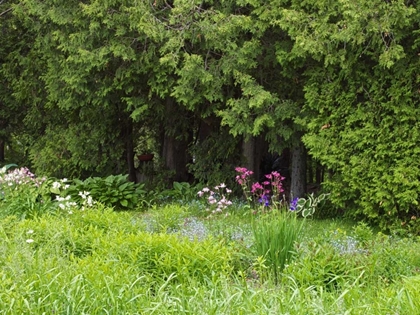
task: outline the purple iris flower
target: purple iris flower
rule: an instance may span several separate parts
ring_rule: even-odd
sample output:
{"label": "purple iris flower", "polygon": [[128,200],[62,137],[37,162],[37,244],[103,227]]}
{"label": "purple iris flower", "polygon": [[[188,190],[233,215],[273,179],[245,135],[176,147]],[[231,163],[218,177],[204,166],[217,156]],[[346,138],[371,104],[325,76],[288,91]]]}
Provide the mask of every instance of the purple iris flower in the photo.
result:
{"label": "purple iris flower", "polygon": [[262,203],[260,204],[264,203],[264,206],[269,206],[269,196],[265,195],[264,195],[260,198],[259,199],[259,203]]}
{"label": "purple iris flower", "polygon": [[297,205],[299,198],[295,197],[297,198],[294,198],[290,204],[290,211],[295,211],[297,209]]}

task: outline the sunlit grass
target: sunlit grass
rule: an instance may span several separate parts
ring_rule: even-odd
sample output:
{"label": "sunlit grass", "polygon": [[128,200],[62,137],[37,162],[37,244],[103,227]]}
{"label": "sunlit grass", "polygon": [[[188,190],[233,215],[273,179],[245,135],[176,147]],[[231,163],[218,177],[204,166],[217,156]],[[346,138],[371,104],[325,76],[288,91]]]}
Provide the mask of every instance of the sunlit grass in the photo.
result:
{"label": "sunlit grass", "polygon": [[[259,268],[268,267],[268,262],[258,262],[258,253],[252,227],[253,216],[242,211],[233,212],[227,217],[222,215],[209,218],[193,209],[175,204],[140,213],[114,212],[99,206],[90,210],[76,211],[71,215],[46,215],[36,218],[23,220],[13,217],[0,219],[0,314],[222,314],[418,314],[420,295],[420,246],[414,239],[400,240],[383,235],[369,234],[369,227],[357,226],[355,222],[339,220],[305,220],[301,237],[297,237],[294,247],[296,255],[278,275],[268,272],[262,277]],[[350,240],[356,244],[346,252],[341,252],[339,247]]]}

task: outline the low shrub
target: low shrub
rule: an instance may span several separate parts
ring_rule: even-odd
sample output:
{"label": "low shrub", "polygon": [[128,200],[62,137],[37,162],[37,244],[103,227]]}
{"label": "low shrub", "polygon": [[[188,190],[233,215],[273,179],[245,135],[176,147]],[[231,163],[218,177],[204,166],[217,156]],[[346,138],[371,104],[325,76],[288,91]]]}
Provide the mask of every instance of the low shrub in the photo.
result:
{"label": "low shrub", "polygon": [[403,277],[410,277],[420,273],[420,244],[414,240],[385,235],[380,233],[374,235],[371,229],[363,222],[354,227],[348,235],[346,231],[338,229],[328,232],[309,241],[301,243],[296,259],[283,270],[283,277],[287,283],[291,281],[302,287],[308,287],[313,286],[330,290],[341,290],[356,281],[359,285],[371,287],[392,285],[401,281]]}
{"label": "low shrub", "polygon": [[139,273],[149,275],[156,279],[167,278],[171,276],[175,276],[178,282],[185,283],[190,279],[203,280],[206,278],[218,277],[223,275],[228,276],[233,271],[231,265],[231,254],[228,248],[221,243],[209,238],[199,241],[181,237],[175,234],[151,234],[143,232],[129,235],[125,234],[114,235],[112,242],[106,238],[100,239],[99,246],[97,250],[90,256],[82,259],[81,264],[92,263],[96,260],[113,261],[117,263],[126,263],[135,268]]}
{"label": "low shrub", "polygon": [[79,204],[83,202],[80,192],[89,192],[93,200],[101,203],[108,207],[112,207],[116,210],[130,210],[137,207],[147,192],[143,189],[144,184],[136,184],[127,180],[127,175],[111,175],[105,178],[97,177],[89,178],[83,181],[76,179],[72,181],[70,186],[65,193],[71,196],[73,200],[77,201]]}
{"label": "low shrub", "polygon": [[161,192],[161,196],[165,196],[166,201],[172,202],[185,203],[190,201],[194,199],[196,196],[197,187],[196,186],[192,186],[190,183],[186,182],[174,182],[173,185],[172,189],[167,189]]}
{"label": "low shrub", "polygon": [[0,233],[13,240],[15,245],[28,246],[35,252],[47,255],[65,257],[70,265],[77,266],[88,265],[92,267],[98,261],[113,262],[131,266],[143,274],[147,274],[158,279],[168,277],[172,274],[178,279],[185,281],[189,278],[202,279],[219,275],[228,276],[232,271],[232,255],[229,248],[220,241],[207,237],[200,240],[187,238],[181,234],[151,233],[146,232],[143,223],[128,213],[116,213],[109,209],[97,205],[96,209],[77,211],[67,216],[45,216],[30,220],[21,220],[11,217],[1,221]]}

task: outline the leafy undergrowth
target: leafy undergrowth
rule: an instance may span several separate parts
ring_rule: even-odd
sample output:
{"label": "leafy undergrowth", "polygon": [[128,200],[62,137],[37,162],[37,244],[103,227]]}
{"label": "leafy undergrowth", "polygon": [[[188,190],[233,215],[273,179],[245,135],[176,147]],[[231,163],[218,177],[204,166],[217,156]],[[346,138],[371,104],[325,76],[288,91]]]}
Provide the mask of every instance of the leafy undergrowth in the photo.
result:
{"label": "leafy undergrowth", "polygon": [[287,262],[274,274],[265,255],[258,255],[253,230],[256,218],[245,211],[232,211],[230,216],[216,216],[209,218],[191,207],[173,204],[155,208],[143,213],[114,212],[99,205],[89,209],[72,213],[48,214],[27,219],[9,216],[0,219],[0,314],[382,314],[416,314],[420,308],[420,245],[415,239],[405,239],[374,233],[367,225],[325,221],[307,220]]}

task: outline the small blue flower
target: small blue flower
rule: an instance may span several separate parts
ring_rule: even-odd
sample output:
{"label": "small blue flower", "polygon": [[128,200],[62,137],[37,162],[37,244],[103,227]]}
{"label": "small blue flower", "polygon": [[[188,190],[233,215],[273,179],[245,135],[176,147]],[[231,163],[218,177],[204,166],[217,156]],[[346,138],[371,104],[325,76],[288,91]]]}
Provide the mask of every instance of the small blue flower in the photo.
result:
{"label": "small blue flower", "polygon": [[264,206],[269,206],[269,196],[265,195],[264,195],[260,198],[259,198],[258,202],[262,204],[263,202],[264,204]]}
{"label": "small blue flower", "polygon": [[297,209],[297,205],[299,198],[297,198],[297,197],[293,199],[290,205],[290,211],[295,211]]}

